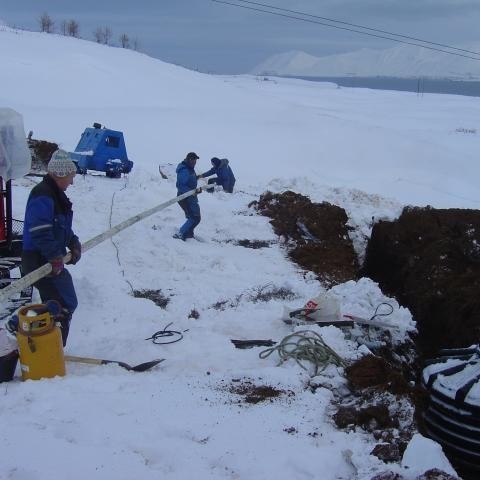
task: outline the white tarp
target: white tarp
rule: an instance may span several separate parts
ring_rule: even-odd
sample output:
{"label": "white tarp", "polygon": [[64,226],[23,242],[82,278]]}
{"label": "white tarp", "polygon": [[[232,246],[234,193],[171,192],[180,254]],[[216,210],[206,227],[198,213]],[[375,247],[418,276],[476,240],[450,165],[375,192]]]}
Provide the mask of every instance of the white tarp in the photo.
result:
{"label": "white tarp", "polygon": [[22,115],[12,109],[0,107],[0,175],[4,181],[24,176],[31,170],[31,155],[27,144]]}

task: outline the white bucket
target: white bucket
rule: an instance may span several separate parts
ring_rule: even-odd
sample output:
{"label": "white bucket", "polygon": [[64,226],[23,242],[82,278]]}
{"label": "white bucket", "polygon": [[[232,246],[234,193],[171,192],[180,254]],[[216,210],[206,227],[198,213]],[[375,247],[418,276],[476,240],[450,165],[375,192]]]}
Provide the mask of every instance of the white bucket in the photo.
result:
{"label": "white bucket", "polygon": [[325,293],[313,298],[308,301],[305,306],[305,313],[307,316],[315,321],[337,321],[341,319],[340,302],[338,298],[330,293]]}
{"label": "white bucket", "polygon": [[[316,322],[331,322],[341,320],[340,300],[334,295],[328,292],[326,292],[315,297],[309,300],[302,309],[292,309],[285,306],[282,318],[286,323],[292,323],[295,319]],[[292,318],[290,313],[295,311],[299,313]]]}

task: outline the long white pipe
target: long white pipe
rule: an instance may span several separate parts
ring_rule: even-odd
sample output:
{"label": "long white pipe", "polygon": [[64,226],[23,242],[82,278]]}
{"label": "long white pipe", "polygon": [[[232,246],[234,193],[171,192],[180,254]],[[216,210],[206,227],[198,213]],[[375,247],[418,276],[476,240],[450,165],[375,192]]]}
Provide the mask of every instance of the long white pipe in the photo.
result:
{"label": "long white pipe", "polygon": [[[89,240],[82,244],[82,253],[96,246],[105,240],[110,238],[121,231],[138,222],[156,213],[177,202],[195,194],[198,190],[194,189],[165,202],[132,217],[126,220],[106,231]],[[22,291],[50,273],[52,269],[51,263],[47,263],[0,290],[0,303],[5,301],[13,295]],[[205,189],[214,188],[215,184],[202,186],[197,188]],[[71,258],[70,252],[63,257],[66,264]]]}

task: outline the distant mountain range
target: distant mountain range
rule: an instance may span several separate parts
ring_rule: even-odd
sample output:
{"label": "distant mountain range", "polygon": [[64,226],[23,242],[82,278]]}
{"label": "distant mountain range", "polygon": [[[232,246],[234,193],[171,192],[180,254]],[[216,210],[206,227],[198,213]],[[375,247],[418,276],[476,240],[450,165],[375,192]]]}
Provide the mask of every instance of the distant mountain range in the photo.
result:
{"label": "distant mountain range", "polygon": [[[347,53],[317,57],[301,51],[291,51],[269,57],[250,72],[255,75],[266,75],[320,77],[341,77],[345,76],[374,77],[380,76],[389,77],[407,77],[444,78],[462,80],[480,80],[480,53],[477,60],[447,54],[423,48],[406,45],[399,45],[391,48],[382,50],[364,49]],[[460,47],[475,52],[480,51],[480,43]],[[457,52],[469,56],[475,56],[465,52]]]}

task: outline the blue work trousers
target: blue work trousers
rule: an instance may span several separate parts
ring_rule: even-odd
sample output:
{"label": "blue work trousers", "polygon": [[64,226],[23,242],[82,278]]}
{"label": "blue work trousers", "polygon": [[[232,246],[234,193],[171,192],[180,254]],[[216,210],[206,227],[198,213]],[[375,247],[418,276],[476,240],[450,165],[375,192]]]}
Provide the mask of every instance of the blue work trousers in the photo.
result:
{"label": "blue work trousers", "polygon": [[186,220],[184,224],[180,228],[180,234],[183,239],[189,238],[193,238],[194,232],[195,227],[199,224],[201,219],[199,203],[196,196],[192,196],[184,199],[178,202],[185,214]]}
{"label": "blue work trousers", "polygon": [[[61,325],[61,330],[64,347],[65,346],[69,332],[71,318],[78,305],[78,302],[71,275],[65,267],[60,274],[56,276],[49,275],[37,281],[34,285],[39,291],[41,300],[44,303],[50,300],[56,300],[62,306],[62,313],[58,319]],[[30,251],[24,251],[22,254],[22,275],[26,275],[41,266],[45,261],[38,252]]]}

